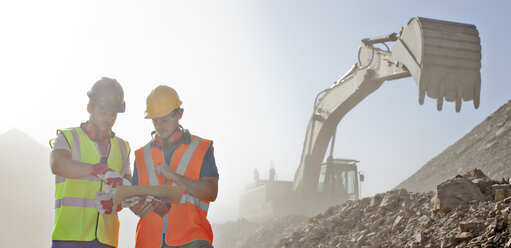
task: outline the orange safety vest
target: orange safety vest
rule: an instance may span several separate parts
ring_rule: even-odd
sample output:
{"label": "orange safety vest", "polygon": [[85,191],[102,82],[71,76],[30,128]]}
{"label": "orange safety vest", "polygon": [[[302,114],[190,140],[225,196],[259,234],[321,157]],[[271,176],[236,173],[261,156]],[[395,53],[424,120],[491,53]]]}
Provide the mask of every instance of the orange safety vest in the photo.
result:
{"label": "orange safety vest", "polygon": [[[190,195],[185,192],[182,197],[179,203],[172,203],[172,206],[168,213],[163,218],[151,211],[148,215],[140,219],[137,226],[136,235],[136,248],[161,248],[163,243],[162,236],[165,227],[165,244],[172,246],[176,246],[183,245],[195,240],[203,239],[209,241],[212,245],[213,235],[210,223],[206,218],[209,206],[209,201],[203,200]],[[192,135],[190,144],[183,144],[176,149],[171,159],[170,167],[173,171],[190,179],[195,180],[200,180],[200,173],[203,160],[207,150],[211,146],[212,141],[200,138]],[[155,168],[164,162],[163,151],[157,147],[151,147],[151,142],[146,145],[135,152],[138,173],[139,175],[139,185],[165,185],[165,177],[159,175],[155,172]],[[169,180],[167,185],[177,185]]]}

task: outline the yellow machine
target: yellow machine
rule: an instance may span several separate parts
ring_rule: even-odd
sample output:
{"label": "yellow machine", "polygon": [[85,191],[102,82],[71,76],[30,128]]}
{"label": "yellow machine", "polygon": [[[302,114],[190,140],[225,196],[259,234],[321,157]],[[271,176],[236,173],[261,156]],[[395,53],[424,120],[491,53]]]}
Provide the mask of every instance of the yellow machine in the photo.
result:
{"label": "yellow machine", "polygon": [[[480,88],[481,48],[479,34],[474,25],[414,17],[397,33],[379,37],[362,39],[358,54],[358,60],[351,70],[338,80],[329,88],[324,90],[317,95],[314,105],[314,109],[307,128],[301,159],[293,182],[270,180],[259,180],[247,186],[240,200],[240,217],[252,220],[260,220],[292,214],[312,215],[324,210],[330,206],[349,200],[356,200],[359,196],[359,175],[355,160],[333,159],[332,154],[336,129],[339,122],[347,113],[370,94],[379,88],[384,82],[411,76],[419,87],[419,103],[423,104],[426,95],[437,100],[437,110],[442,110],[443,101],[455,102],[455,111],[460,112],[462,101],[472,101],[476,109],[479,105]],[[330,154],[324,162],[329,141],[331,149]],[[395,42],[391,51],[386,42]],[[382,43],[386,50],[374,46]]]}

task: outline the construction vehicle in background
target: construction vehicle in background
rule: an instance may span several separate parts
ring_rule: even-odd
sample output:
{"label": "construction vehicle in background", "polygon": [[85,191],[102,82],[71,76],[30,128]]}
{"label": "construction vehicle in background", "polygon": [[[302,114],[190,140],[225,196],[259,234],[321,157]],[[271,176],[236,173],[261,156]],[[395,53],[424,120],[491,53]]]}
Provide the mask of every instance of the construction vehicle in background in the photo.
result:
{"label": "construction vehicle in background", "polygon": [[[442,109],[443,101],[454,102],[456,112],[460,112],[462,101],[473,101],[474,107],[478,109],[480,101],[480,88],[481,48],[479,34],[475,25],[466,24],[415,17],[410,20],[399,32],[379,37],[362,39],[358,54],[358,60],[351,70],[338,80],[330,87],[319,93],[315,99],[313,112],[307,127],[300,163],[293,182],[273,180],[258,180],[248,185],[240,199],[239,214],[241,218],[255,221],[295,214],[311,216],[325,210],[329,207],[346,201],[359,199],[359,175],[356,165],[357,160],[333,159],[333,150],[337,126],[341,119],[360,102],[377,89],[386,81],[410,77],[414,78],[419,90],[418,98],[420,105],[424,103],[425,96],[436,99],[438,111]],[[324,159],[330,142],[330,153],[324,163]],[[386,42],[395,42],[391,51]]]}

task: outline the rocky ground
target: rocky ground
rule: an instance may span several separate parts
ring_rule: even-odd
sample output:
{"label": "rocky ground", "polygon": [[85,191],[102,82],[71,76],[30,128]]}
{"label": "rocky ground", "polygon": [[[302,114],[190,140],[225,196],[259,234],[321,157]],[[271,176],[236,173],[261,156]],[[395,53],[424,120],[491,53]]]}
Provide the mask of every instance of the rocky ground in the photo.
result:
{"label": "rocky ground", "polygon": [[244,219],[233,221],[220,225],[214,226],[214,233],[215,235],[214,246],[218,248],[241,247],[247,248],[266,247],[277,247],[281,238],[293,233],[298,226],[306,224],[309,218],[302,216],[287,216],[276,220],[259,223],[250,222]]}
{"label": "rocky ground", "polygon": [[410,193],[402,188],[356,201],[352,201],[331,208],[325,212],[312,218],[291,216],[265,223],[253,223],[243,220],[227,223],[217,227],[215,246],[220,248],[233,247],[374,247],[511,247],[511,186],[508,178],[497,181],[489,179],[479,170],[474,170],[462,176],[459,175],[439,185],[434,192],[422,193]]}
{"label": "rocky ground", "polygon": [[311,218],[292,216],[262,223],[253,223],[243,220],[215,226],[215,247],[221,248],[240,247],[472,247],[502,247],[511,248],[511,188],[509,181],[511,174],[511,100],[482,122],[461,139],[431,160],[414,174],[397,186],[395,190],[330,208],[326,212]]}

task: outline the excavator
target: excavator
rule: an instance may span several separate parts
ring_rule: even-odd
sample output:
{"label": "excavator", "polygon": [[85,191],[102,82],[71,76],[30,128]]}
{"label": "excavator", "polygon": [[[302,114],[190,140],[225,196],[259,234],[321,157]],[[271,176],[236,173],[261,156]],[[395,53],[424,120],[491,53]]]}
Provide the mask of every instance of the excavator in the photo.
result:
{"label": "excavator", "polygon": [[[255,221],[281,217],[291,214],[310,216],[320,213],[329,207],[346,201],[359,199],[359,187],[362,176],[357,170],[357,160],[333,158],[333,150],[338,123],[348,112],[385,82],[409,77],[413,78],[418,87],[418,101],[422,106],[426,96],[436,100],[437,110],[442,110],[444,101],[453,102],[457,113],[461,110],[462,101],[472,101],[476,110],[480,105],[481,67],[481,48],[479,34],[475,25],[430,19],[421,17],[414,17],[396,33],[361,40],[357,61],[350,70],[330,87],[320,92],[315,98],[313,112],[307,127],[300,162],[293,181],[279,181],[272,178],[265,180],[258,180],[246,186],[240,198],[239,217]],[[324,163],[326,152],[330,145],[330,153]],[[386,43],[394,43],[391,50]]]}

